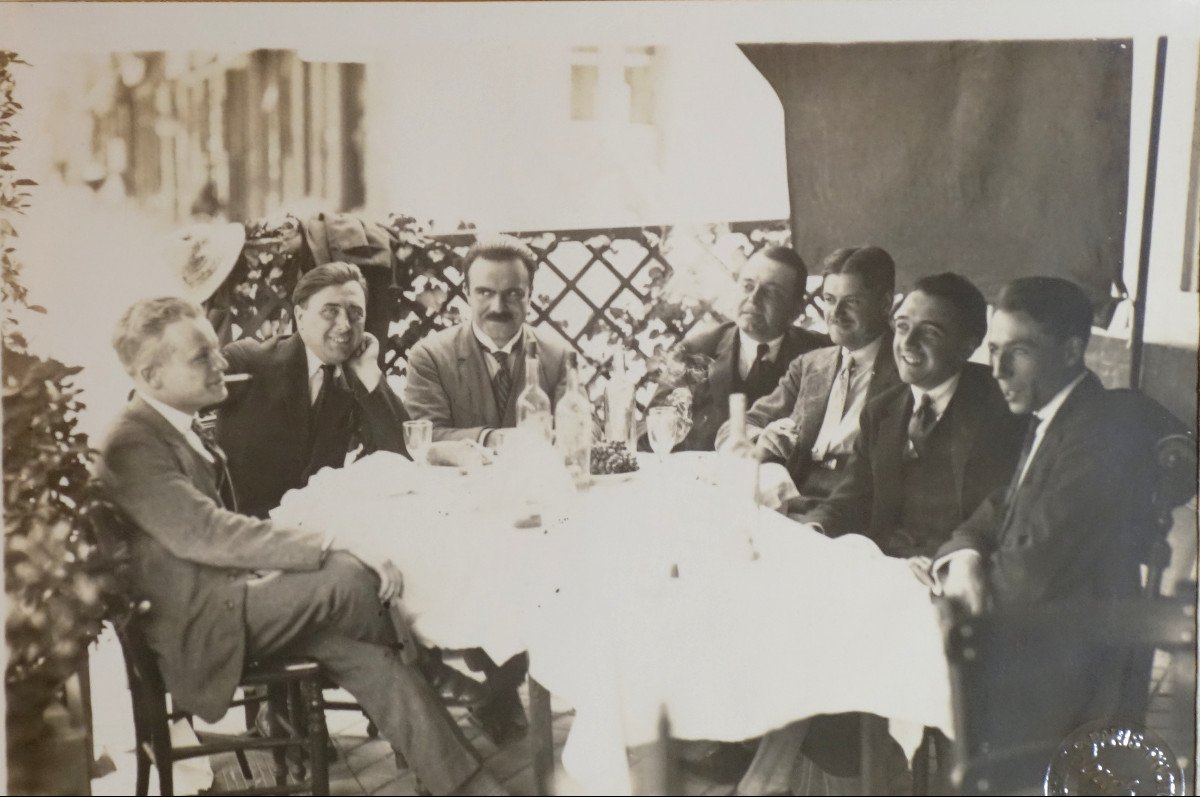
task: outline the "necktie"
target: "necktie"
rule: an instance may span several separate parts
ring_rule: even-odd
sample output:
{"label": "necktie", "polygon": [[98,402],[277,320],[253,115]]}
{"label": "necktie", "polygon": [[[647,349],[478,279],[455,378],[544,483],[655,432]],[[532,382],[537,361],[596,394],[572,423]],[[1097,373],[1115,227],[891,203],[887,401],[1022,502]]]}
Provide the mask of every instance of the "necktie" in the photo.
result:
{"label": "necktie", "polygon": [[1032,414],[1028,424],[1017,466],[1009,486],[1006,497],[1006,511],[1003,526],[1007,526],[1008,522],[1011,517],[1016,495],[1022,480],[1023,473],[1029,461],[1036,436],[1041,420],[1038,416]]}
{"label": "necktie", "polygon": [[493,380],[493,389],[499,413],[503,416],[507,405],[509,395],[511,390],[512,376],[508,360],[508,354],[501,351],[489,351],[490,355],[494,357],[498,365],[498,369]]}
{"label": "necktie", "polygon": [[931,397],[927,393],[922,396],[920,403],[911,415],[908,427],[908,444],[905,455],[910,459],[916,459],[923,455],[926,441],[937,420],[936,414]]}
{"label": "necktie", "polygon": [[854,360],[847,357],[844,365],[837,376],[830,399],[837,411],[837,416],[839,420],[844,417],[848,404],[849,391],[854,369]]}
{"label": "necktie", "polygon": [[849,391],[854,369],[854,360],[843,355],[843,363],[834,380],[830,393],[826,414],[818,437],[818,441],[812,452],[813,460],[822,461],[828,457],[832,439],[835,435],[834,430],[844,417],[849,401]]}
{"label": "necktie", "polygon": [[342,467],[348,447],[347,423],[353,426],[352,420],[348,420],[343,411],[344,403],[337,400],[336,394],[341,388],[338,383],[336,365],[326,364],[321,366],[323,377],[321,386],[311,410],[309,426],[309,461],[308,474],[314,473],[322,467]]}
{"label": "necktie", "polygon": [[770,350],[769,344],[765,343],[760,343],[757,347],[756,356],[744,380],[748,384],[753,384],[766,364],[765,360]]}
{"label": "necktie", "polygon": [[226,455],[219,446],[211,429],[201,424],[198,418],[191,423],[191,430],[200,440],[204,448],[213,459],[218,493],[222,506],[228,509],[236,510],[236,501],[228,468]]}

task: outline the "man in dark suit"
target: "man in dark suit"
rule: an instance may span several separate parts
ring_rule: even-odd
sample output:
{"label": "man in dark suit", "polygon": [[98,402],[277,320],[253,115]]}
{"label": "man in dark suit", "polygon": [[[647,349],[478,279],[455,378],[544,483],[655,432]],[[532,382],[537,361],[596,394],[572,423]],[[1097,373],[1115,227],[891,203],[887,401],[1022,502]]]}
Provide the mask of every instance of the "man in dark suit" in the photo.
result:
{"label": "man in dark suit", "polygon": [[987,301],[968,280],[955,274],[946,273],[920,278],[894,314],[893,354],[902,384],[889,388],[868,403],[860,419],[861,429],[843,478],[830,496],[804,517],[830,536],[859,532],[874,539],[889,556],[929,557],[995,488],[1008,482],[1020,451],[1024,422],[1010,412],[987,368],[967,361],[982,342],[987,330]]}
{"label": "man in dark suit", "polygon": [[[972,613],[1028,607],[1052,601],[1128,596],[1140,589],[1137,530],[1145,527],[1154,469],[1152,437],[1123,394],[1106,391],[1083,361],[1094,311],[1080,287],[1058,278],[1034,277],[1015,280],[1000,293],[988,333],[993,372],[1013,413],[1031,417],[1025,443],[1012,479],[986,499],[939,550],[927,580],[950,599],[959,601]],[[1060,738],[1084,722],[1109,714],[1119,697],[1117,685],[1125,663],[1099,651],[1078,652],[1065,642],[1062,650],[1047,650],[1036,677],[1032,677],[1020,741]]]}
{"label": "man in dark suit", "polygon": [[[869,246],[835,250],[822,263],[824,279],[821,294],[827,325],[835,345],[808,352],[793,360],[771,393],[755,402],[747,414],[747,433],[754,442],[758,459],[785,463],[808,508],[830,494],[842,476],[858,432],[860,414],[868,401],[899,382],[891,347],[889,320],[894,298],[895,266],[891,256],[881,248]],[[728,430],[724,428],[717,435],[718,449],[724,445]]]}
{"label": "man in dark suit", "polygon": [[[858,532],[873,539],[887,555],[910,558],[914,567],[928,569],[932,554],[993,490],[1009,481],[1019,453],[1024,420],[1011,414],[987,368],[968,361],[987,333],[987,304],[982,294],[965,277],[945,272],[918,280],[893,317],[894,336],[892,351],[901,382],[871,400],[862,413],[858,435],[846,471],[830,497],[797,520],[810,522],[829,537]],[[849,779],[858,776],[860,760],[860,715],[840,714],[812,718],[802,744],[809,765],[819,767],[823,775]]]}
{"label": "man in dark suit", "polygon": [[[224,348],[231,372],[248,378],[233,383],[228,396],[217,408],[216,436],[225,454],[241,512],[266,519],[288,490],[301,488],[320,467],[342,467],[351,448],[361,446],[363,455],[379,450],[406,454],[402,425],[409,415],[380,372],[377,339],[366,331],[366,282],[357,266],[339,261],[316,266],[299,278],[292,295],[296,333],[263,341],[243,339]],[[427,676],[447,701],[468,704],[480,703],[488,696],[484,686],[428,655],[421,661]],[[437,461],[450,464],[469,453],[457,449],[461,444],[438,443],[441,450],[430,455]]]}
{"label": "man in dark suit", "polygon": [[231,383],[229,397],[217,407],[216,437],[226,453],[242,511],[264,519],[278,505],[285,491],[301,487],[321,467],[342,467],[350,448],[361,442],[364,454],[381,449],[406,454],[401,423],[409,418],[402,403],[388,385],[378,365],[379,342],[365,330],[366,283],[357,266],[335,262],[317,266],[299,278],[292,295],[296,333],[267,340],[244,339],[227,345],[224,351],[231,373],[248,375],[245,381]]}
{"label": "man in dark suit", "polygon": [[499,448],[508,429],[516,426],[516,402],[525,379],[525,342],[538,343],[540,387],[555,401],[565,387],[567,347],[552,333],[543,333],[526,324],[537,260],[531,249],[515,237],[501,235],[482,239],[473,244],[464,257],[462,266],[467,286],[467,300],[472,312],[472,321],[434,333],[419,341],[409,352],[405,402],[414,417],[433,421],[433,440],[470,440],[491,448]]}
{"label": "man in dark suit", "polygon": [[282,527],[238,512],[224,453],[197,421],[197,411],[226,398],[223,376],[227,364],[211,327],[198,307],[176,298],[139,301],[124,314],[113,344],[138,393],[117,421],[102,450],[97,474],[115,502],[138,527],[131,542],[134,586],[153,606],[146,619],[148,644],[158,653],[163,676],[177,706],[214,722],[230,704],[245,662],[280,654],[312,656],[359,701],[395,749],[434,793],[502,793],[420,672],[402,661],[394,628],[380,605],[401,593],[402,577],[393,563],[371,549],[344,549],[318,532]]}
{"label": "man in dark suit", "polygon": [[[806,305],[808,267],[792,248],[769,245],[751,257],[738,272],[735,290],[738,298],[736,319],[691,334],[680,343],[682,359],[701,354],[708,359],[706,379],[696,386],[692,400],[692,428],[675,450],[714,450],[718,430],[729,417],[729,396],[733,393],[746,393],[748,405],[771,392],[794,358],[803,353],[828,344],[826,336],[793,326]],[[665,404],[674,386],[660,385],[651,405]]]}

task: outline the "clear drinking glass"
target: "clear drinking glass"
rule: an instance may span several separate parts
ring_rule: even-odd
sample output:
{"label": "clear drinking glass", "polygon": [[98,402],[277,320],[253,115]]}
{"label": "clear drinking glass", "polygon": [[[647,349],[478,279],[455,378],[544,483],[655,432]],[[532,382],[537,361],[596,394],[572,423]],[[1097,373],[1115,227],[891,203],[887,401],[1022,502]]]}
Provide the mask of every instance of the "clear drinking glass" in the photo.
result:
{"label": "clear drinking glass", "polygon": [[658,406],[650,409],[647,416],[647,432],[652,449],[659,455],[660,462],[664,462],[666,454],[670,453],[681,438],[680,434],[681,428],[680,415],[674,406]]}
{"label": "clear drinking glass", "polygon": [[403,434],[405,446],[409,454],[418,465],[423,465],[427,463],[428,451],[432,443],[432,422],[426,418],[422,420],[412,420],[403,422]]}

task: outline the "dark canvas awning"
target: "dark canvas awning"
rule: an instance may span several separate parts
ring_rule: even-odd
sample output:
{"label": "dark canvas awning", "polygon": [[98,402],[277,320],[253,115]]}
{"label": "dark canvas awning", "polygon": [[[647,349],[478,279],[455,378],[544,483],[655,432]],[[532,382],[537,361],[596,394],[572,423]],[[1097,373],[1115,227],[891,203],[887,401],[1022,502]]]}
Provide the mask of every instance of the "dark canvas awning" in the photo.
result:
{"label": "dark canvas awning", "polygon": [[791,216],[796,247],[811,265],[834,248],[871,242],[887,249],[896,259],[902,286],[923,274],[952,269],[971,277],[990,298],[1006,280],[1022,275],[1055,274],[1080,282],[1097,302],[1107,299],[1122,270],[1127,195],[1132,45],[1130,41],[957,42],[742,45],[743,51],[777,91],[784,107]]}

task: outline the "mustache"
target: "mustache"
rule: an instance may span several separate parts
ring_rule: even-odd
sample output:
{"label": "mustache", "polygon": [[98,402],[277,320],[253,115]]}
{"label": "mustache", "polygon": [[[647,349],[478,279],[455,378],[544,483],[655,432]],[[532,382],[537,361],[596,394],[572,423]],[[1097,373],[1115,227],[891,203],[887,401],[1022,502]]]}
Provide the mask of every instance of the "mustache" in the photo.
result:
{"label": "mustache", "polygon": [[490,321],[510,321],[514,320],[514,316],[512,313],[505,311],[484,314],[484,319]]}

